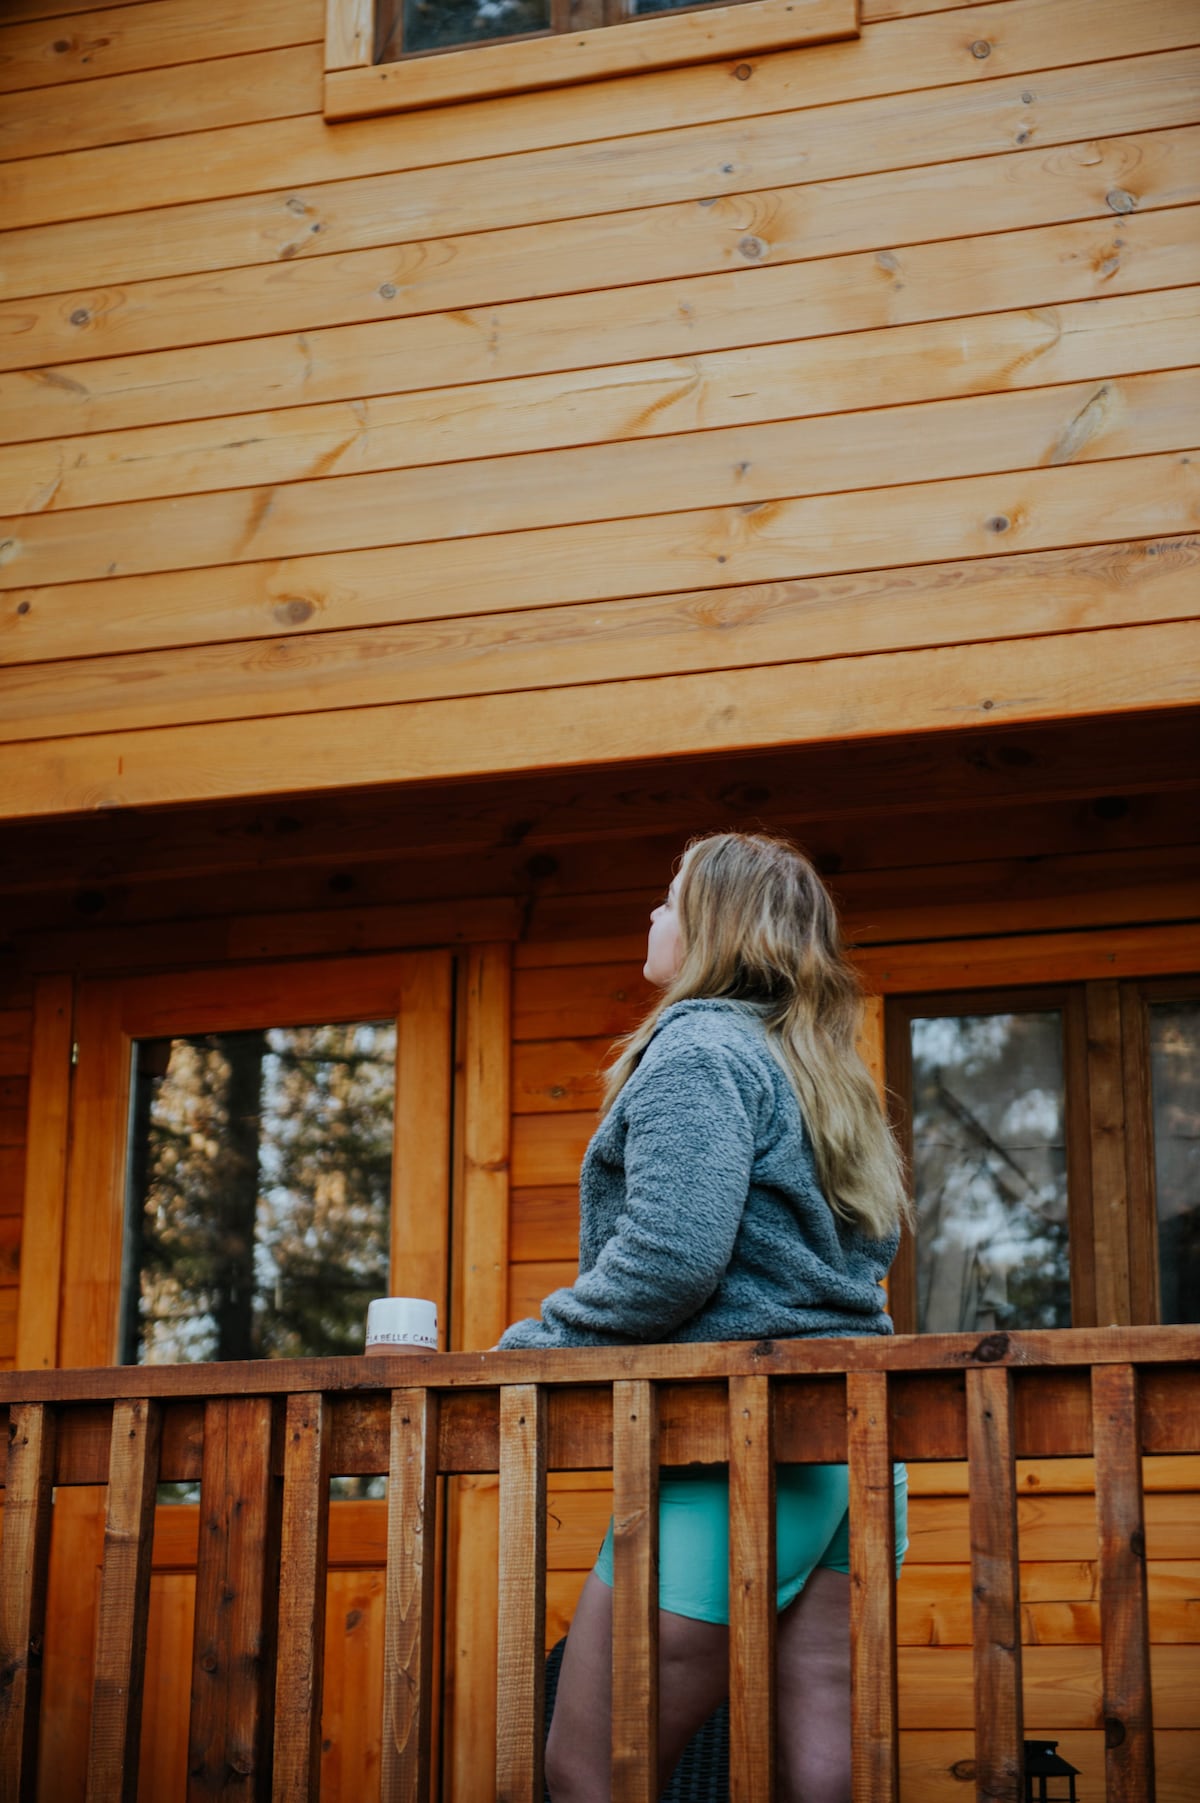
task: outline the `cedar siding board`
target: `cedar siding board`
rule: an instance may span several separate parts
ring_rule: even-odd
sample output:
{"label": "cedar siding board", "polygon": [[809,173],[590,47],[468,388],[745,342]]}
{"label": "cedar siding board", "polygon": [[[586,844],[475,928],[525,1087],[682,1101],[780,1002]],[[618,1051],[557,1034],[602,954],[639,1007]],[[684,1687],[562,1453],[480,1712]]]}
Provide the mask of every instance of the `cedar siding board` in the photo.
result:
{"label": "cedar siding board", "polygon": [[[96,1221],[63,1264],[67,1218],[95,1177],[71,1165],[69,1138],[122,1082],[122,1071],[71,1073],[71,1038],[95,1028],[126,977],[162,984],[163,1008],[275,960],[279,986],[342,957],[413,952],[410,1106],[400,1124],[412,1242],[461,1347],[481,1346],[575,1270],[576,1176],[610,1043],[644,1007],[643,921],[691,831],[758,824],[805,842],[836,889],[867,985],[879,995],[1083,983],[1115,1084],[1132,982],[1200,969],[1197,891],[1200,502],[1200,37],[1191,0],[861,0],[858,37],[330,124],[320,0],[9,1],[0,37],[0,1367],[48,1368],[104,1331],[83,1305],[61,1320],[62,1285],[113,1263],[112,1222]],[[1017,1463],[1025,1728],[1057,1737],[1091,1795],[1104,1783],[1100,1569],[1091,1460],[1042,1458]],[[912,1555],[897,1597],[896,1715],[903,1797],[958,1798],[972,1772],[971,1533],[964,1463],[913,1467]],[[387,1505],[355,1501],[330,1508],[322,1744],[292,1749],[331,1800],[374,1795],[381,1750]],[[495,1584],[528,1582],[527,1560],[501,1541],[493,1475],[446,1479],[444,1628],[448,1705],[431,1732],[453,1803],[485,1795],[495,1764]],[[1145,1613],[1159,1799],[1184,1803],[1200,1764],[1200,1557],[1197,1458],[1145,1458]],[[158,1803],[186,1794],[198,1511],[162,1507],[128,1637],[147,1640],[140,1797]],[[57,1503],[44,1680],[43,1785],[68,1803],[85,1795],[95,1602],[65,1572],[95,1563],[105,1521],[86,1487]],[[578,1468],[548,1474],[547,1640],[562,1634],[612,1507],[608,1487]],[[1153,1255],[1112,1147],[1096,1161],[1098,1299],[1127,1313],[1151,1288]],[[882,1069],[883,1009],[876,1003],[864,1051]],[[1097,1133],[1120,1109],[1096,1089]]]}

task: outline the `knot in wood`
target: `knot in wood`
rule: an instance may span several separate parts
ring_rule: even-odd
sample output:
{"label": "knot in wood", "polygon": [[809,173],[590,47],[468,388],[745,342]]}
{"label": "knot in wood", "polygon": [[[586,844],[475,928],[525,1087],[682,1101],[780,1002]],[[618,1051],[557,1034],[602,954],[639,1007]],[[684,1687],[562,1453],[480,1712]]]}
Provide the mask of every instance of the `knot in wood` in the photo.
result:
{"label": "knot in wood", "polygon": [[1122,1721],[1114,1716],[1105,1716],[1104,1721],[1105,1747],[1110,1749],[1119,1747],[1124,1743],[1126,1736],[1126,1728]]}
{"label": "knot in wood", "polygon": [[970,49],[972,56],[978,60],[984,60],[990,56],[992,46],[988,40],[979,39],[972,42]]}
{"label": "knot in wood", "polygon": [[1011,523],[1008,517],[1001,514],[991,517],[987,522],[987,530],[999,534],[1008,530]]}
{"label": "knot in wood", "polygon": [[752,69],[750,65],[745,63],[741,63],[735,67],[733,72],[736,79],[743,81],[749,79],[752,73]]}
{"label": "knot in wood", "polygon": [[378,290],[379,296],[387,301],[395,298],[397,294],[397,287],[389,281],[381,284]]}
{"label": "knot in wood", "polygon": [[747,235],[738,242],[738,251],[750,260],[757,260],[765,255],[767,247],[761,238],[751,235]]}
{"label": "knot in wood", "polygon": [[1137,204],[1136,198],[1126,190],[1119,188],[1115,188],[1106,194],[1106,203],[1111,210],[1118,214],[1127,214],[1136,210]]}
{"label": "knot in wood", "polygon": [[69,316],[71,325],[81,327],[89,323],[91,318],[90,311],[85,307],[78,307]]}
{"label": "knot in wood", "polygon": [[990,1334],[981,1339],[973,1349],[970,1356],[972,1362],[988,1364],[1001,1361],[1006,1357],[1009,1347],[1009,1335],[1003,1332]]}

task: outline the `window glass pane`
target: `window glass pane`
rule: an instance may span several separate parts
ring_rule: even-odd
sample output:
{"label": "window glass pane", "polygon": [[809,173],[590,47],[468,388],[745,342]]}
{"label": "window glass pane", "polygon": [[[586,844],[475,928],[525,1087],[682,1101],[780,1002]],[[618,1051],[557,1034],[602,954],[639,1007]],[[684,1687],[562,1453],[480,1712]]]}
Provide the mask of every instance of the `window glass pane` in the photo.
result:
{"label": "window glass pane", "polygon": [[1165,1323],[1200,1323],[1200,1001],[1191,1000],[1150,1005],[1150,1058],[1158,1227],[1161,1319]]}
{"label": "window glass pane", "polygon": [[1051,1012],[915,1019],[911,1028],[913,1072],[913,1176],[917,1216],[918,1316],[921,1331],[978,1331],[1070,1325],[1065,1115],[1061,1013]]}
{"label": "window glass pane", "polygon": [[202,1035],[140,1042],[135,1046],[122,1317],[122,1358],[129,1363],[342,1354],[363,1350],[367,1301],[387,1292],[395,1046],[393,1021]]}
{"label": "window glass pane", "polygon": [[402,27],[403,51],[409,53],[549,30],[551,23],[550,0],[404,0]]}

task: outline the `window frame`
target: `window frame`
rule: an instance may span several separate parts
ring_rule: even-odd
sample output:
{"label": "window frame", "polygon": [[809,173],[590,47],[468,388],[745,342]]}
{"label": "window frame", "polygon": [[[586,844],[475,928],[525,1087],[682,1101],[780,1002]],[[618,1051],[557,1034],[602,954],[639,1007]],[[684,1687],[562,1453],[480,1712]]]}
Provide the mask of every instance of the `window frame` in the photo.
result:
{"label": "window frame", "polygon": [[[425,108],[458,101],[500,97],[703,62],[738,58],[769,51],[853,39],[860,35],[858,0],[726,0],[726,4],[701,3],[655,15],[630,18],[581,29],[553,30],[414,53],[392,62],[376,62],[382,9],[393,0],[326,0],[324,111],[329,122]],[[753,73],[750,65],[738,62],[730,74],[743,81]],[[553,11],[565,10],[565,0],[551,0]]]}
{"label": "window frame", "polygon": [[[1155,1325],[1161,1320],[1149,1051],[1149,1006],[1153,1001],[1200,997],[1200,974],[1182,973],[1121,979],[1090,979],[892,994],[886,996],[884,1024],[885,1064],[890,1118],[911,1173],[911,1021],[917,1017],[1062,1009],[1072,1326]],[[897,1332],[918,1333],[916,1244],[912,1231],[906,1227],[889,1281],[889,1303]]]}

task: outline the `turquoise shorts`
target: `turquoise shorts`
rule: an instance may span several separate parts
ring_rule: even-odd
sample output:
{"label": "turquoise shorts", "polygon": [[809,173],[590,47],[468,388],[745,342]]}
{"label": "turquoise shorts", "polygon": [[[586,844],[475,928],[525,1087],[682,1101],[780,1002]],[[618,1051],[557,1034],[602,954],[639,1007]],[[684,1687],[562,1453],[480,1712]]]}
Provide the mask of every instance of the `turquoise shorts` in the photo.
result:
{"label": "turquoise shorts", "polygon": [[[660,1475],[659,1608],[694,1619],[714,1623],[729,1622],[728,1472],[725,1466],[664,1470]],[[823,1465],[780,1464],[776,1472],[776,1515],[777,1609],[782,1610],[796,1598],[815,1569],[822,1568],[849,1574],[848,1470],[845,1464]],[[907,1545],[907,1476],[903,1464],[894,1465],[896,1565],[898,1573]],[[605,1584],[613,1586],[612,1522],[593,1570]]]}

